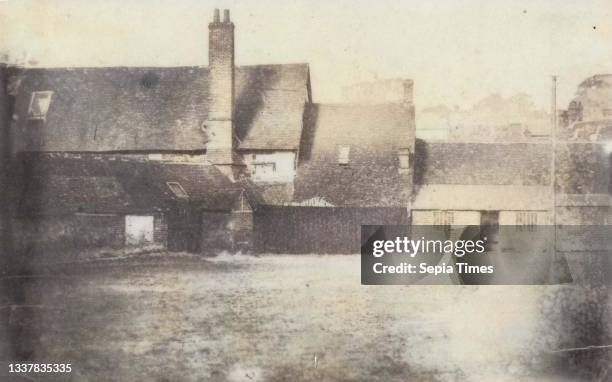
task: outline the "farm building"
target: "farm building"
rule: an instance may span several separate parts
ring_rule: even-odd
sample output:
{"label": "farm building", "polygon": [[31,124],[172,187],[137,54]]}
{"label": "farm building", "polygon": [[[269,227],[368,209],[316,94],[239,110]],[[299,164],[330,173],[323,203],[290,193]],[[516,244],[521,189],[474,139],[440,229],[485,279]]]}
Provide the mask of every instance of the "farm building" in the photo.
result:
{"label": "farm building", "polygon": [[247,182],[233,183],[214,166],[202,164],[149,162],[116,156],[99,157],[84,154],[79,158],[57,154],[37,154],[19,154],[23,182],[18,188],[16,211],[16,228],[21,234],[16,246],[28,252],[59,251],[69,252],[87,248],[118,248],[126,246],[152,246],[176,251],[207,252],[223,249],[234,250],[251,247],[252,217],[252,191],[246,192]]}
{"label": "farm building", "polygon": [[596,76],[585,82],[567,112],[562,112],[558,143],[525,137],[515,141],[510,137],[504,143],[425,141],[417,139],[411,79],[361,84],[347,90],[348,104],[322,104],[314,102],[308,64],[235,66],[234,38],[235,28],[228,11],[215,13],[209,27],[209,66],[175,67],[38,68],[2,67],[2,106],[4,146],[11,174],[5,194],[20,202],[6,207],[22,247],[50,248],[47,243],[59,246],[116,246],[154,244],[178,251],[215,254],[218,250],[296,253],[353,253],[359,250],[359,227],[363,224],[480,224],[483,220],[512,225],[550,224],[553,210],[565,224],[610,224],[611,181],[609,93],[610,76]]}

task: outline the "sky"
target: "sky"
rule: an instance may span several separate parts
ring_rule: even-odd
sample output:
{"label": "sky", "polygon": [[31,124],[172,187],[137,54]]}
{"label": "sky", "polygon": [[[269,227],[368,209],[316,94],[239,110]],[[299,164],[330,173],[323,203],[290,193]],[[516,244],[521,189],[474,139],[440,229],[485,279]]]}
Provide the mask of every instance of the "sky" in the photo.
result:
{"label": "sky", "polygon": [[172,66],[207,65],[207,30],[214,8],[229,8],[236,27],[236,61],[238,65],[307,62],[310,66],[314,97],[316,102],[335,102],[341,99],[342,87],[352,83],[383,78],[412,78],[415,82],[415,102],[417,110],[440,104],[467,108],[489,94],[498,93],[506,97],[519,93],[526,93],[532,96],[537,106],[546,109],[550,106],[551,75],[559,75],[558,94],[560,107],[566,107],[582,79],[597,73],[612,73],[612,0],[513,0],[353,0],[213,1],[195,0],[0,0],[0,52],[7,52],[13,57],[36,61],[38,66]]}

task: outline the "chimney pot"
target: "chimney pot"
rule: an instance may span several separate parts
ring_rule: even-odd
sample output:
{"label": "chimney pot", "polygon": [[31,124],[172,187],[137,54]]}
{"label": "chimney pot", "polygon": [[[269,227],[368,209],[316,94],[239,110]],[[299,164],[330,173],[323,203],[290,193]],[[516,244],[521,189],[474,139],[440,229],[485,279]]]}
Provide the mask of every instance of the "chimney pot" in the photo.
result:
{"label": "chimney pot", "polygon": [[230,21],[230,13],[229,9],[225,9],[224,12],[224,23],[229,23]]}
{"label": "chimney pot", "polygon": [[214,11],[214,15],[213,22],[218,23],[220,22],[220,13],[219,9],[215,9]]}

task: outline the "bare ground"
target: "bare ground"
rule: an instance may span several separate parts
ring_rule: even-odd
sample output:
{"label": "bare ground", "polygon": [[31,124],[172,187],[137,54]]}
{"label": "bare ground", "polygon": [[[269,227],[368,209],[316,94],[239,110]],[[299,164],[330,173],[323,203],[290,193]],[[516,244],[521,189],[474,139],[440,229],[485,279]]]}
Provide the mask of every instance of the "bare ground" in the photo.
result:
{"label": "bare ground", "polygon": [[25,321],[27,330],[20,341],[20,353],[32,361],[73,363],[72,375],[35,376],[35,380],[116,381],[458,381],[550,381],[606,379],[602,371],[567,376],[564,366],[567,360],[550,351],[569,344],[560,333],[562,317],[555,299],[562,287],[360,286],[359,256],[266,256],[260,257],[223,255],[194,265],[117,268],[31,282],[26,297],[28,304],[42,306],[33,309]]}

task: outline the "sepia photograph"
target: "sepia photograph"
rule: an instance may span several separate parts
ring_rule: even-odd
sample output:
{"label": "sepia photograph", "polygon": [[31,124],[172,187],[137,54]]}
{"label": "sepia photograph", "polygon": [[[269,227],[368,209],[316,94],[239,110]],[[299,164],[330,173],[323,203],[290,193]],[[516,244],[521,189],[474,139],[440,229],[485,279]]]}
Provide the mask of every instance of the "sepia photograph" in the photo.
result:
{"label": "sepia photograph", "polygon": [[311,382],[612,382],[612,115],[612,2],[607,0],[564,1],[528,0],[328,0],[0,0],[0,381]]}

